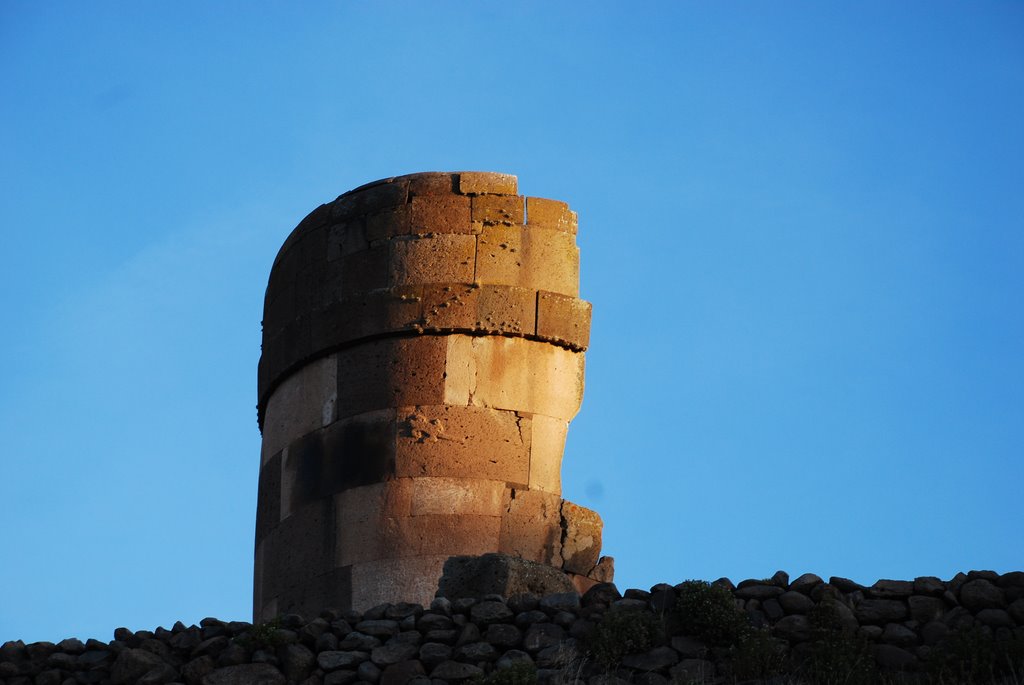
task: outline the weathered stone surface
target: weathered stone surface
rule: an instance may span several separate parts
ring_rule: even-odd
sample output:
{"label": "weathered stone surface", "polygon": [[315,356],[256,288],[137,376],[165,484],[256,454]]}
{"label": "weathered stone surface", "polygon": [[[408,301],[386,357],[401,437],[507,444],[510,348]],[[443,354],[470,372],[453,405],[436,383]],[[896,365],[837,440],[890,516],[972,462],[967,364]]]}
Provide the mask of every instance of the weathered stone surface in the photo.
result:
{"label": "weathered stone surface", "polygon": [[406,642],[397,642],[393,641],[384,645],[374,648],[371,653],[371,658],[373,663],[380,667],[385,667],[415,658],[419,653],[420,649],[418,645]]}
{"label": "weathered stone surface", "polygon": [[286,680],[279,670],[268,664],[254,663],[219,668],[203,677],[201,685],[285,685]]}
{"label": "weathered stone surface", "polygon": [[881,625],[891,622],[903,620],[907,615],[907,606],[902,602],[897,600],[875,599],[867,599],[860,602],[855,608],[856,619],[863,623]]}
{"label": "weathered stone surface", "polygon": [[806,595],[798,591],[788,591],[778,596],[777,601],[786,614],[806,614],[814,607],[814,602]]}
{"label": "weathered stone surface", "polygon": [[448,598],[471,597],[481,597],[488,594],[496,594],[506,597],[527,593],[545,595],[554,592],[567,592],[571,590],[571,585],[565,575],[552,567],[509,555],[489,553],[476,557],[453,557],[445,561],[443,575],[440,580],[438,594]]}
{"label": "weathered stone surface", "polygon": [[111,680],[114,685],[134,683],[147,672],[164,666],[165,662],[157,655],[149,651],[141,649],[125,649],[118,656],[111,670]]}
{"label": "weathered stone surface", "polygon": [[431,674],[431,678],[447,681],[460,681],[484,675],[482,669],[471,664],[448,660],[441,663],[432,669]]}
{"label": "weathered stone surface", "polygon": [[880,638],[882,642],[900,647],[911,647],[919,643],[919,639],[916,633],[905,626],[898,623],[888,623],[884,628],[883,632]]}
{"label": "weathered stone surface", "polygon": [[331,651],[327,652],[323,652],[317,655],[317,662],[320,668],[326,671],[347,668],[355,668],[360,663],[369,658],[369,653],[361,651]]}
{"label": "weathered stone surface", "polygon": [[990,608],[999,608],[1004,602],[1003,591],[989,580],[980,578],[964,583],[960,589],[959,598],[964,607],[974,612]]}
{"label": "weathered stone surface", "polygon": [[938,578],[933,576],[923,576],[914,579],[913,584],[914,594],[935,597],[941,596],[946,590],[945,584]]}
{"label": "weathered stone surface", "polygon": [[531,624],[527,629],[523,641],[523,648],[529,652],[536,652],[541,649],[555,645],[562,641],[565,637],[565,632],[563,628],[553,623],[547,623],[540,622]]}
{"label": "weathered stone surface", "polygon": [[514,175],[491,172],[459,172],[457,176],[458,180],[457,184],[458,192],[467,195],[499,194],[512,195],[517,194],[517,179]]}
{"label": "weathered stone surface", "polygon": [[636,654],[626,655],[622,660],[622,665],[636,670],[645,671],[656,671],[668,668],[676,664],[679,660],[679,656],[677,652],[670,647],[664,646],[654,648],[643,654]]}
{"label": "weathered stone surface", "polygon": [[[579,410],[583,387],[583,351],[587,344],[590,305],[577,299],[579,251],[575,243],[576,217],[563,202],[535,199],[532,221],[512,176],[479,172],[441,172],[389,178],[352,190],[308,216],[286,241],[274,263],[264,304],[264,341],[258,377],[258,415],[264,434],[254,577],[254,615],[261,620],[289,610],[317,614],[323,606],[366,609],[399,589],[401,598],[427,602],[446,557],[508,551],[566,570],[579,589],[610,577],[611,563],[600,563],[600,518],[570,504],[562,510],[560,466],[567,425]],[[319,645],[321,633],[301,638],[306,647]],[[522,494],[523,503],[505,507],[513,493]]]}
{"label": "weathered stone surface", "polygon": [[923,624],[940,618],[946,612],[946,606],[944,601],[938,597],[915,595],[908,598],[908,603],[910,618]]}
{"label": "weathered stone surface", "polygon": [[775,623],[773,629],[774,635],[780,638],[793,642],[803,642],[810,639],[812,629],[810,621],[806,616],[794,614],[782,618]]}
{"label": "weathered stone surface", "polygon": [[752,599],[763,600],[771,598],[775,598],[785,593],[785,590],[775,585],[761,584],[753,584],[744,586],[741,582],[735,593],[735,597],[743,599]]}
{"label": "weathered stone surface", "polygon": [[867,589],[866,593],[869,597],[885,599],[903,599],[909,597],[914,591],[914,584],[910,581],[886,580],[878,580],[874,585]]}
{"label": "weathered stone surface", "polygon": [[789,590],[807,595],[809,595],[813,588],[824,583],[820,577],[811,573],[804,573],[790,583]]}
{"label": "weathered stone surface", "polygon": [[563,526],[562,544],[560,552],[563,562],[562,567],[567,571],[584,575],[595,566],[600,555],[603,523],[599,515],[590,509],[563,500],[561,511]]}

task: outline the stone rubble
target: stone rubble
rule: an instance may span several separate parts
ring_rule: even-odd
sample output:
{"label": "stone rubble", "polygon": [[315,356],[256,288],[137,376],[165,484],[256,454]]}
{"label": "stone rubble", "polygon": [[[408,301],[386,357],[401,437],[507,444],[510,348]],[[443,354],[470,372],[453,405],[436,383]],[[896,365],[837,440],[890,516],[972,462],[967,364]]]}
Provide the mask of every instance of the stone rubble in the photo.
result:
{"label": "stone rubble", "polygon": [[[57,643],[10,641],[0,646],[0,685],[263,685],[432,684],[464,682],[521,663],[533,663],[541,682],[641,682],[653,685],[699,678],[706,683],[733,683],[721,651],[689,635],[673,634],[645,653],[624,655],[616,672],[608,674],[585,656],[586,639],[607,611],[643,611],[662,615],[674,605],[678,587],[660,583],[647,591],[632,589],[622,594],[609,582],[595,586],[582,596],[572,592],[504,598],[494,594],[479,598],[435,599],[428,607],[407,603],[383,604],[364,612],[327,609],[312,621],[290,614],[262,626],[206,618],[198,625],[135,631],[118,627],[111,642],[70,638]],[[812,635],[807,615],[820,602],[833,601],[846,630],[867,640],[880,668],[916,671],[952,632],[974,627],[998,640],[1024,640],[1024,571],[1002,574],[974,570],[945,582],[931,576],[908,582],[882,580],[867,588],[840,578],[822,579],[809,573],[791,582],[784,575],[768,580],[747,580],[735,587],[725,578],[714,583],[728,588],[753,625],[766,628],[793,655],[805,652]]]}

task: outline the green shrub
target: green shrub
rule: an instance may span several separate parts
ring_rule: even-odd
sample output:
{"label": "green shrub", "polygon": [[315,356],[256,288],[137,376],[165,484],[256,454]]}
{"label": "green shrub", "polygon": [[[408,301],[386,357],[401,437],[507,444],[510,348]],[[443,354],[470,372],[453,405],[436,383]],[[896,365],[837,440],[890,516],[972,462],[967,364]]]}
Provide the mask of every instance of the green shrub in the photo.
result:
{"label": "green shrub", "polygon": [[784,673],[786,668],[786,653],[785,646],[771,636],[770,630],[766,629],[750,630],[750,631],[739,638],[738,644],[731,649],[731,657],[734,676],[741,680],[767,679]]}
{"label": "green shrub", "polygon": [[803,670],[812,683],[855,685],[868,685],[879,682],[879,676],[869,644],[864,638],[847,631],[832,600],[825,600],[813,607],[808,615],[812,630],[812,650],[810,658],[803,666]]}
{"label": "green shrub", "polygon": [[1024,636],[1015,636],[1007,640],[997,640],[989,629],[976,626],[952,632],[933,650],[928,669],[934,680],[941,682],[955,682],[965,685],[978,685],[991,683],[1018,682],[1018,678],[1024,677]]}
{"label": "green shrub", "polygon": [[279,646],[280,641],[277,632],[282,626],[280,617],[276,617],[269,621],[253,626],[248,633],[254,647],[258,648],[275,647]]}
{"label": "green shrub", "polygon": [[651,649],[663,636],[664,628],[660,620],[650,612],[640,609],[607,610],[588,637],[585,645],[587,653],[598,663],[606,669],[612,669],[620,663],[623,656],[629,654],[642,653]]}
{"label": "green shrub", "polygon": [[744,612],[737,608],[732,594],[728,588],[697,580],[687,580],[677,588],[679,593],[675,608],[675,618],[679,632],[696,637],[710,646],[735,646],[751,632],[752,628],[748,619]]}

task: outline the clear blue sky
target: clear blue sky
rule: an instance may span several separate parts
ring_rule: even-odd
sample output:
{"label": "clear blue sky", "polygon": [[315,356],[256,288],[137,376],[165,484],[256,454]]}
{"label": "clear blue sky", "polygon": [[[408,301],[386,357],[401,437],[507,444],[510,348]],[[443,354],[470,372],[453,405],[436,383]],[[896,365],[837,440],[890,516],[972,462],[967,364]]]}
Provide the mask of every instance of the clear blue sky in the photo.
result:
{"label": "clear blue sky", "polygon": [[0,3],[0,210],[2,242],[0,352],[0,639],[111,638],[114,627],[147,628],[204,618],[249,619],[259,437],[254,407],[262,299],[272,259],[289,231],[313,207],[369,180],[416,171],[474,169],[515,173],[523,193],[567,200],[579,213],[583,296],[595,304],[584,407],[572,425],[563,470],[565,496],[604,515],[606,553],[615,556],[620,588],[696,579],[764,577],[779,569],[849,577],[861,582],[981,569],[1024,570],[1024,9],[1020,2],[714,3],[654,2],[237,2],[9,2]]}

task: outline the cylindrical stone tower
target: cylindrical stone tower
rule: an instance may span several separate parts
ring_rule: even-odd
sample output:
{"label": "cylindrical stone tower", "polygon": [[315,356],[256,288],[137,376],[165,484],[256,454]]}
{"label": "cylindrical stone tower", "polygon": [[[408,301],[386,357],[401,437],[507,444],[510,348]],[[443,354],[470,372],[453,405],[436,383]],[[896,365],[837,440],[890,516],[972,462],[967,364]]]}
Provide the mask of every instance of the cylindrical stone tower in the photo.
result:
{"label": "cylindrical stone tower", "polygon": [[518,196],[516,177],[493,173],[417,173],[366,184],[311,212],[288,237],[275,260],[266,293],[257,401],[263,438],[256,528],[254,620],[290,612],[315,615],[325,607],[365,609],[385,601],[430,602],[449,556],[501,552],[561,568],[585,586],[587,577],[607,579],[607,568],[599,564],[601,522],[597,514],[561,499],[560,468],[567,427],[581,405],[591,306],[578,298],[577,216],[563,202]]}

